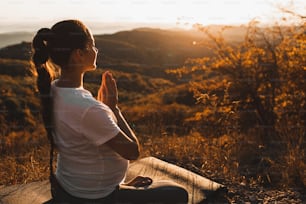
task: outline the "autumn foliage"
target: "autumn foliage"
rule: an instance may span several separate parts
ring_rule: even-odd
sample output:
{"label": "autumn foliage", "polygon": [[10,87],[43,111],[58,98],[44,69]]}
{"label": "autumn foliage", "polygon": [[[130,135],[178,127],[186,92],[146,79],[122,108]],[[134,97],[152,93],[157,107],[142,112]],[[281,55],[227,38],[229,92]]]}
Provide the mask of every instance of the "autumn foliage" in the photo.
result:
{"label": "autumn foliage", "polygon": [[[276,183],[280,181],[287,183],[298,183],[302,181],[306,185],[305,135],[306,119],[306,38],[305,31],[306,25],[303,19],[298,19],[300,24],[292,26],[284,26],[277,24],[271,27],[260,27],[257,21],[250,22],[246,30],[245,37],[240,43],[226,42],[221,33],[229,27],[224,27],[218,34],[210,32],[209,28],[199,25],[195,26],[212,40],[202,46],[209,46],[215,53],[214,57],[206,57],[187,60],[183,67],[167,72],[176,74],[180,77],[188,75],[192,77],[190,86],[202,110],[195,113],[193,117],[186,119],[193,123],[204,136],[221,137],[225,135],[231,139],[232,148],[228,149],[227,153],[231,152],[230,157],[232,162],[237,164],[236,172],[255,178],[264,183]],[[228,167],[235,169],[232,165]]]}
{"label": "autumn foliage", "polygon": [[[98,70],[85,75],[85,87],[96,95],[101,79],[101,75],[106,69],[112,72],[118,84],[120,104],[122,111],[139,138],[142,145],[142,156],[152,155],[179,165],[223,183],[235,182],[269,186],[274,185],[301,186],[306,185],[305,133],[306,121],[306,52],[305,22],[299,17],[299,23],[291,26],[279,24],[269,27],[261,27],[257,21],[250,22],[248,26],[241,26],[240,37],[234,40],[222,35],[232,27],[226,27],[212,30],[208,27],[196,25],[202,36],[193,41],[194,36],[187,38],[180,32],[178,39],[173,38],[177,34],[160,31],[139,30],[135,32],[119,33],[112,36],[96,36],[97,47],[104,51],[103,56],[98,59]],[[48,178],[48,144],[39,113],[39,104],[35,82],[29,62],[23,58],[29,56],[23,53],[21,57],[3,56],[0,60],[1,109],[0,122],[1,129],[0,142],[1,161],[0,168],[1,185],[29,182]],[[7,54],[8,50],[17,49],[17,54],[21,50],[29,51],[29,43],[22,43],[23,49],[14,46],[0,52]],[[119,48],[120,54],[117,60],[115,50]],[[143,41],[139,38],[142,34],[147,37]],[[153,39],[157,35],[154,43],[146,42]],[[190,59],[185,58],[191,53]],[[125,43],[123,39],[130,39]]]}

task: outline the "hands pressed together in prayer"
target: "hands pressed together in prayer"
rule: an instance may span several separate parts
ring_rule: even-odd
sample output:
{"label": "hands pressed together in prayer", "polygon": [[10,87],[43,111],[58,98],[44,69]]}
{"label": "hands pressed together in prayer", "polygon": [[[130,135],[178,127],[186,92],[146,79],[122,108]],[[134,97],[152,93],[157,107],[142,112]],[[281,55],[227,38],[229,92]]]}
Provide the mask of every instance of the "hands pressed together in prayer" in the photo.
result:
{"label": "hands pressed together in prayer", "polygon": [[101,101],[102,102],[108,106],[113,110],[114,110],[117,108],[118,100],[118,92],[116,82],[111,73],[112,72],[106,71],[102,76],[102,81],[99,89],[98,92],[97,100]]}
{"label": "hands pressed together in prayer", "polygon": [[[114,110],[118,109],[117,104],[118,106],[118,92],[116,82],[111,73],[112,72],[106,71],[102,76],[102,80],[98,93],[97,99],[105,104],[110,107],[110,109],[114,111]],[[124,185],[138,187],[144,187],[148,186],[152,184],[152,179],[148,177],[137,176],[137,177],[130,181],[124,184]]]}
{"label": "hands pressed together in prayer", "polygon": [[[98,100],[105,104],[113,110],[113,111],[117,109],[118,101],[118,94],[117,85],[115,80],[112,74],[108,71],[107,71],[103,73],[102,78],[102,80],[98,93],[97,101]],[[152,179],[148,177],[138,176],[137,177],[130,181],[124,184],[124,185],[138,187],[144,187],[148,186],[152,184]]]}

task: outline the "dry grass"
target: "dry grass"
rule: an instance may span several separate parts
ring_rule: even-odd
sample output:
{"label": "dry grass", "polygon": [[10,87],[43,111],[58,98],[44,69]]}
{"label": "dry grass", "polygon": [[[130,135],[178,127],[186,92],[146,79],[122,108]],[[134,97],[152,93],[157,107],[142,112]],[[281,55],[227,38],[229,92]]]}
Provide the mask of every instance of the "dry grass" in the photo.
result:
{"label": "dry grass", "polygon": [[[301,146],[289,146],[283,151],[284,155],[280,154],[278,158],[272,158],[270,153],[276,151],[275,149],[267,150],[262,147],[253,139],[240,135],[231,136],[225,135],[217,138],[211,137],[206,137],[197,132],[192,133],[186,136],[169,135],[165,132],[162,134],[153,136],[149,135],[138,134],[141,145],[141,157],[152,156],[171,162],[214,180],[224,184],[243,183],[246,185],[283,185],[300,186],[305,185],[305,151]],[[47,179],[49,175],[49,147],[43,127],[39,126],[35,131],[31,133],[26,131],[12,132],[5,136],[1,136],[1,149],[0,175],[1,181],[0,185],[8,185],[24,183]]]}
{"label": "dry grass", "polygon": [[0,185],[8,185],[24,183],[46,179],[48,178],[49,172],[49,165],[48,161],[49,155],[49,148],[47,139],[45,138],[45,134],[44,130],[42,126],[38,126],[34,132],[24,131],[13,131],[6,134],[0,136],[1,144],[0,150],[1,154],[0,171],[0,179],[1,177]]}
{"label": "dry grass", "polygon": [[214,180],[224,183],[229,183],[233,184],[273,186],[278,187],[283,186],[300,187],[305,186],[306,167],[305,162],[305,149],[288,146],[282,150],[272,149],[268,149],[262,146],[258,141],[255,136],[238,135],[230,136],[226,135],[216,138],[206,137],[197,132],[184,136],[167,135],[157,136],[144,136],[140,138],[142,145],[142,156],[154,156],[171,162]]}
{"label": "dry grass", "polygon": [[180,166],[184,167],[197,173],[208,177],[218,181],[224,181],[225,178],[234,176],[237,177],[238,166],[231,157],[231,153],[227,150],[230,146],[232,138],[225,136],[218,138],[206,138],[197,132],[186,136],[165,135],[150,137],[152,136],[141,137],[142,149],[142,156],[147,156],[151,155],[176,164]]}

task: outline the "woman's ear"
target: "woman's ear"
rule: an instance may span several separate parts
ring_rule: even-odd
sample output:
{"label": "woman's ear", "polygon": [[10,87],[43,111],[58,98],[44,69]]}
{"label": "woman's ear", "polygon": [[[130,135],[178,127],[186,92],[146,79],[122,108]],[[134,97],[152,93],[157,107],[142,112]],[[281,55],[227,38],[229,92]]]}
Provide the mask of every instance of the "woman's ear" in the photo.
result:
{"label": "woman's ear", "polygon": [[75,64],[77,64],[82,63],[84,54],[81,49],[76,49],[72,51],[70,57],[70,63]]}
{"label": "woman's ear", "polygon": [[72,55],[77,58],[80,58],[84,55],[82,50],[80,49],[76,49],[72,51],[71,55]]}

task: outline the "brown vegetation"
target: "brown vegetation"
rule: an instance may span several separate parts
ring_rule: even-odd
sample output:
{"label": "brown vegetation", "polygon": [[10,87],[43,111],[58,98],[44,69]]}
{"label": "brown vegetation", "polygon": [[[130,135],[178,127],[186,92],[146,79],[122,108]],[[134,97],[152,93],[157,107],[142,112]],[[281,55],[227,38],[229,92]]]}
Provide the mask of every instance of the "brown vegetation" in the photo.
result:
{"label": "brown vegetation", "polygon": [[230,137],[232,147],[226,151],[230,159],[228,169],[234,169],[231,164],[237,164],[237,173],[251,180],[255,180],[266,185],[305,185],[306,178],[305,169],[306,160],[305,155],[306,144],[305,139],[306,116],[305,111],[306,88],[305,55],[306,44],[305,31],[305,24],[302,20],[299,26],[285,27],[278,25],[267,28],[257,27],[258,22],[252,21],[249,25],[244,41],[236,44],[226,42],[223,37],[212,34],[208,28],[198,25],[199,29],[210,38],[212,43],[205,44],[215,50],[215,56],[187,60],[182,68],[168,71],[179,75],[193,75],[191,85],[195,96],[202,107],[202,111],[195,113],[193,117],[188,119],[201,128],[198,130],[207,136],[216,137]]}
{"label": "brown vegetation", "polygon": [[[221,36],[213,35],[209,29],[199,26],[199,28],[206,37],[205,46],[210,46],[216,53],[211,57],[211,51],[200,55],[201,43],[197,49],[197,55],[180,65],[180,61],[173,61],[182,68],[168,70],[175,76],[164,72],[167,67],[164,60],[150,66],[149,62],[144,64],[130,52],[133,62],[124,62],[124,54],[115,60],[115,53],[105,52],[108,65],[104,64],[114,73],[118,83],[122,109],[131,125],[135,130],[142,144],[142,156],[152,155],[185,167],[200,174],[224,183],[265,186],[285,186],[302,188],[306,185],[305,132],[306,121],[305,102],[306,95],[305,90],[305,52],[306,48],[305,23],[292,27],[277,26],[263,29],[251,22],[246,33],[245,39],[230,44]],[[48,178],[48,142],[38,112],[39,108],[34,76],[28,76],[31,71],[27,61],[11,59],[15,57],[5,57],[10,59],[0,59],[1,111],[0,119],[1,125],[0,146],[1,158],[0,168],[1,186],[44,179]],[[85,87],[96,94],[103,70],[99,69],[85,76]],[[122,43],[122,33],[118,33],[114,39],[97,39],[97,47],[107,42],[135,48],[135,41]],[[138,42],[136,56],[139,50],[155,45]],[[148,34],[145,39],[155,38]],[[168,50],[159,52],[164,56]],[[164,48],[159,40],[159,49]],[[103,58],[98,60],[103,65]]]}

